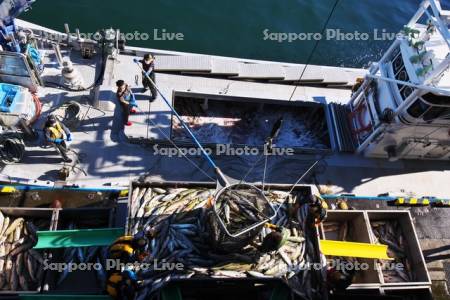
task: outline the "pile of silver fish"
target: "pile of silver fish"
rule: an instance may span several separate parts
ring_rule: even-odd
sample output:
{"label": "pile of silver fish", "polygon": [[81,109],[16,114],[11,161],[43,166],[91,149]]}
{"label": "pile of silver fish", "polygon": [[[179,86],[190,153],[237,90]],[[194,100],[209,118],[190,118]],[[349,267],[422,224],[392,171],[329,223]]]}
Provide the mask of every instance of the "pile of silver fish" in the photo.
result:
{"label": "pile of silver fish", "polygon": [[132,193],[130,209],[129,210],[129,218],[130,224],[128,224],[130,234],[135,234],[140,230],[147,227],[151,224],[155,224],[165,219],[168,215],[174,214],[177,219],[190,212],[206,206],[207,202],[213,198],[214,190],[202,189],[183,189],[185,188],[165,190],[157,187],[152,188],[135,188]]}
{"label": "pile of silver fish", "polygon": [[[389,261],[380,260],[381,264],[394,265],[395,269],[389,268],[382,268],[383,278],[384,276],[384,282],[389,283],[409,282],[409,281],[413,280],[410,263],[406,254],[407,244],[398,220],[388,220],[384,221],[371,221],[371,227],[378,243],[388,245],[388,256],[394,258],[395,263],[393,264]],[[399,267],[397,263],[401,263],[403,267]]]}
{"label": "pile of silver fish", "polygon": [[[107,280],[107,277],[105,269],[108,252],[108,247],[80,247],[76,248],[72,247],[73,248],[65,248],[62,253],[60,262],[62,262],[70,264],[74,263],[87,264],[91,263],[96,264],[101,268],[92,268],[95,269],[98,286],[104,288]],[[57,287],[64,283],[70,273],[69,268],[65,268],[62,272],[58,273],[56,281],[56,287]],[[50,288],[48,285],[44,285],[44,290],[48,290]]]}
{"label": "pile of silver fish", "polygon": [[[324,115],[315,111],[309,111],[299,108],[287,108],[272,106],[264,106],[263,110],[258,109],[254,106],[239,102],[239,109],[230,109],[230,103],[218,103],[210,102],[208,110],[203,111],[201,104],[189,101],[189,105],[177,102],[176,108],[183,120],[191,129],[200,142],[207,143],[234,144],[242,144],[250,146],[258,146],[263,145],[277,119],[282,116],[283,120],[282,129],[273,144],[278,147],[300,147],[328,149],[327,142],[328,131]],[[177,118],[172,116],[172,137],[176,140],[191,141],[190,137]]]}
{"label": "pile of silver fish", "polygon": [[268,208],[264,197],[255,189],[233,189],[229,188],[224,190],[216,200],[216,212],[223,222],[229,232],[234,235],[251,226],[257,224],[266,219],[268,219]]}
{"label": "pile of silver fish", "polygon": [[[225,253],[217,251],[210,244],[210,236],[207,230],[206,221],[214,190],[198,188],[192,189],[182,188],[165,189],[155,187],[151,188],[136,188],[132,191],[128,229],[130,233],[134,234],[145,228],[150,228],[154,237],[150,240],[148,263],[151,267],[139,272],[139,277],[143,279],[145,283],[138,299],[144,299],[155,292],[166,283],[173,279],[197,277],[230,278],[241,278],[245,277],[268,278],[276,277],[286,280],[293,290],[304,296],[301,289],[308,287],[303,283],[308,277],[305,271],[299,276],[303,267],[307,262],[306,245],[299,215],[292,215],[293,200],[290,194],[282,191],[275,191],[267,192],[266,196],[275,208],[279,210],[277,215],[272,221],[272,226],[265,226],[254,240],[237,253]],[[265,237],[273,232],[276,228],[282,228],[284,244],[277,250],[265,252],[260,249]],[[183,263],[183,270],[162,271],[166,263]],[[233,212],[234,208],[230,207],[230,219],[234,217]]]}
{"label": "pile of silver fish", "polygon": [[[52,253],[52,261],[56,260],[58,263],[61,262],[69,264],[75,263],[82,264],[97,264],[101,268],[92,268],[95,270],[98,283],[98,285],[104,288],[106,283],[107,278],[105,266],[108,253],[108,247],[70,247],[72,248],[59,249],[55,251],[63,251],[59,256],[54,255],[57,253]],[[58,273],[56,281],[56,287],[60,286],[67,278],[70,272],[69,268],[65,268],[62,272]],[[67,229],[76,229],[77,227],[73,222],[68,225]],[[44,290],[48,290],[50,288],[47,284],[45,287],[44,285]]]}
{"label": "pile of silver fish", "polygon": [[37,244],[37,227],[31,221],[27,221],[20,217],[16,218],[5,216],[0,211],[0,284],[1,290],[18,291],[28,291],[40,289],[40,285],[44,272],[43,264],[44,260],[41,254],[37,251],[32,249]]}

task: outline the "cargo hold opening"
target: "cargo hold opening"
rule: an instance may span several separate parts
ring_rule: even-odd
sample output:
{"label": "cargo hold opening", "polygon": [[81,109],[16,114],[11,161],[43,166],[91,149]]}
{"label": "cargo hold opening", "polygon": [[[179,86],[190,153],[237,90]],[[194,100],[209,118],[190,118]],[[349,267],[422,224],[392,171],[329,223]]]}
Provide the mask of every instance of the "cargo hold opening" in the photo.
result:
{"label": "cargo hold opening", "polygon": [[[173,103],[176,110],[189,127],[200,142],[206,145],[222,144],[241,145],[253,147],[261,147],[270,133],[274,124],[279,118],[283,116],[283,124],[277,139],[273,143],[275,147],[284,148],[288,147],[297,150],[302,150],[314,152],[331,150],[330,138],[326,119],[324,105],[312,102],[241,98],[228,96],[216,96],[192,93],[174,92]],[[171,127],[171,139],[178,143],[192,143],[191,139],[176,117],[172,114]]]}

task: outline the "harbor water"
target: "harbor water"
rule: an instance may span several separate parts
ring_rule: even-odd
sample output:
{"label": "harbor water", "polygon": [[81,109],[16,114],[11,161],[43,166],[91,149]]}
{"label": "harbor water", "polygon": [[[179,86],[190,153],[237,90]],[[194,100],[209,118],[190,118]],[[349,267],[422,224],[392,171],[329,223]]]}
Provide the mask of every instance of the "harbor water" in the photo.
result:
{"label": "harbor water", "polygon": [[[88,34],[102,28],[112,27],[121,29],[126,34],[127,44],[135,46],[246,58],[287,62],[305,63],[336,0],[295,0],[275,1],[271,0],[221,1],[198,0],[194,1],[168,0],[147,1],[143,0],[126,1],[112,0],[80,0],[76,1],[64,0],[39,0],[33,6],[32,10],[21,16],[25,20],[61,31],[65,22],[71,25],[71,31],[78,27],[82,33]],[[383,0],[372,1],[364,0],[340,0],[315,53],[311,60],[313,64],[353,67],[366,66],[369,62],[378,60],[391,41],[390,40],[412,16],[418,7],[420,0],[406,0],[401,1]],[[450,0],[441,0],[442,5],[448,9]],[[283,34],[291,35],[291,39],[283,39]]]}

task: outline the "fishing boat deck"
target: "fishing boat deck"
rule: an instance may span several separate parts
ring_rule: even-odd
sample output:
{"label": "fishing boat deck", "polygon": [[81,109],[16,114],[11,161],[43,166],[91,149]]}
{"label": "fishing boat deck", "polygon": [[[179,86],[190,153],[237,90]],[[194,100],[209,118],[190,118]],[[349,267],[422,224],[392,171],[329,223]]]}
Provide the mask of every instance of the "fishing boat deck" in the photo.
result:
{"label": "fishing boat deck", "polygon": [[[197,181],[212,181],[215,173],[200,156],[189,157],[210,175],[209,179],[182,157],[169,157],[155,154],[152,146],[144,143],[131,144],[129,138],[164,140],[169,136],[171,115],[170,111],[160,97],[151,103],[149,94],[140,93],[140,78],[135,82],[139,71],[133,61],[134,55],[120,54],[116,60],[108,60],[103,83],[100,87],[98,109],[87,105],[92,96],[89,92],[73,92],[48,87],[39,89],[38,95],[44,104],[42,116],[35,127],[41,130],[44,119],[55,107],[71,100],[87,104],[82,106],[83,119],[79,128],[74,131],[74,140],[70,147],[79,154],[79,161],[66,183],[84,186],[95,186],[111,184],[128,185],[129,179],[141,176],[154,180]],[[408,160],[392,162],[382,159],[369,159],[358,155],[342,153],[329,153],[321,167],[315,171],[318,183],[328,185],[334,193],[350,193],[372,196],[387,192],[413,196],[433,196],[446,198],[450,193],[449,181],[450,175],[446,163],[441,162]],[[159,87],[170,101],[173,91],[187,91],[217,95],[227,94],[231,96],[282,101],[289,99],[294,87],[289,85],[204,77],[196,75],[158,73],[155,77]],[[59,156],[53,148],[44,146],[42,140],[36,144],[29,147],[23,163],[2,166],[2,176],[4,181],[24,180],[32,183],[36,180],[53,183],[57,180],[57,172],[63,165]],[[293,183],[318,156],[297,154],[290,156],[269,157],[267,181],[275,183]],[[299,86],[292,97],[293,101],[332,102],[346,103],[351,95],[349,89]],[[136,93],[139,110],[137,114],[131,116],[132,126],[124,128],[121,124],[121,113],[114,92],[117,79],[125,79]],[[238,180],[261,157],[255,156],[221,156],[214,157],[217,163],[229,178]],[[78,52],[72,52],[71,57],[76,67],[82,74],[87,86],[95,79],[95,61],[87,61],[80,58]],[[43,76],[51,76],[60,73],[51,50],[46,51],[46,70]],[[261,159],[246,180],[261,181],[264,165]],[[139,49],[151,52],[163,54],[160,50]],[[137,52],[139,48],[130,48],[130,52]]]}
{"label": "fishing boat deck", "polygon": [[[89,92],[73,92],[48,87],[39,89],[38,95],[43,103],[43,114],[35,127],[41,131],[43,122],[48,113],[64,103],[73,100],[86,104],[82,106],[82,121],[80,127],[73,132],[74,138],[71,147],[78,155],[79,161],[65,184],[73,184],[81,186],[96,186],[118,184],[127,186],[130,179],[142,176],[148,180],[187,181],[213,181],[215,177],[212,169],[201,156],[190,157],[198,166],[207,172],[209,177],[200,172],[183,157],[171,157],[155,154],[151,145],[129,143],[128,137],[133,134],[146,138],[164,139],[164,135],[154,126],[146,122],[149,117],[166,135],[170,126],[170,111],[160,97],[151,103],[148,95],[140,94],[140,82],[135,83],[135,77],[140,72],[132,62],[134,55],[120,54],[115,62],[109,59],[100,92],[98,109],[87,104],[92,96]],[[358,155],[342,153],[329,153],[313,172],[318,183],[328,186],[333,193],[354,193],[358,195],[373,196],[386,193],[414,196],[433,196],[447,198],[450,193],[449,181],[450,175],[446,163],[433,161],[419,161],[407,160],[392,162],[382,159],[370,159]],[[173,90],[220,94],[226,90],[228,95],[279,100],[284,101],[289,98],[294,86],[269,83],[250,82],[179,74],[158,73],[155,78],[161,90],[170,101]],[[19,181],[26,183],[58,183],[57,173],[63,164],[57,152],[43,143],[42,139],[34,145],[29,145],[26,157],[22,163],[2,166],[2,177],[4,182]],[[319,156],[299,154],[290,156],[273,156],[268,159],[266,182],[292,184]],[[121,113],[114,92],[117,79],[125,79],[136,93],[139,109],[138,114],[132,116],[133,125],[124,129],[121,123]],[[292,98],[296,101],[338,102],[344,103],[350,98],[350,90],[344,89],[299,86]],[[260,157],[252,155],[234,156],[221,155],[214,158],[225,174],[232,179],[239,180]],[[87,86],[95,77],[94,61],[82,60],[75,51],[70,55],[76,67],[82,74]],[[46,70],[43,76],[50,76],[60,73],[50,49],[46,54]],[[260,159],[246,180],[254,182],[261,181],[265,161]],[[312,182],[312,178],[308,175],[304,182]],[[146,51],[155,52],[159,50],[147,49]]]}
{"label": "fishing boat deck", "polygon": [[[109,185],[128,186],[130,179],[142,177],[150,181],[214,181],[214,171],[202,156],[190,157],[208,176],[202,173],[183,157],[158,156],[147,143],[129,143],[131,137],[144,140],[165,140],[170,133],[171,112],[160,97],[151,102],[148,94],[140,93],[140,78],[137,84],[135,78],[140,72],[132,62],[134,54],[120,54],[116,61],[109,60],[100,90],[98,108],[91,107],[92,96],[90,92],[72,92],[49,87],[42,88],[37,92],[43,104],[43,113],[35,128],[42,129],[43,120],[55,107],[72,100],[84,103],[82,110],[83,119],[79,128],[73,131],[74,140],[70,146],[76,153],[70,155],[79,157],[70,176],[65,182],[59,182],[57,177],[58,171],[64,164],[55,150],[41,141],[27,146],[27,154],[21,163],[1,166],[1,178],[3,182],[56,185],[61,184],[94,187]],[[317,183],[327,187],[333,193],[351,193],[367,196],[374,196],[384,193],[412,196],[430,196],[450,198],[450,173],[447,162],[407,160],[392,162],[382,159],[373,159],[346,153],[329,153],[319,165],[305,178],[304,183]],[[292,93],[293,85],[265,82],[256,82],[217,78],[196,74],[157,72],[156,78],[159,88],[171,100],[174,91],[194,92],[218,95],[269,99],[286,102]],[[423,248],[434,249],[445,246],[445,241],[450,240],[449,230],[450,210],[431,208],[412,209]],[[268,158],[266,182],[292,184],[320,155],[297,154],[290,156],[277,156]],[[252,182],[261,182],[265,162],[258,156],[213,156],[217,164],[228,177],[238,181],[254,165],[254,169],[245,180]],[[298,86],[293,97],[294,101],[331,102],[346,103],[350,97],[350,89],[312,86]],[[121,123],[121,111],[114,94],[115,82],[118,78],[126,80],[136,93],[139,110],[137,114],[131,116],[132,126],[124,129]],[[87,63],[72,52],[71,56],[75,66],[82,74],[87,85],[95,79],[94,62]],[[45,76],[50,77],[60,73],[51,51],[47,51]],[[384,203],[367,201],[356,205],[363,209],[384,208]],[[129,52],[147,51],[162,55],[180,55],[152,49],[128,48]],[[243,61],[236,59],[235,63]]]}

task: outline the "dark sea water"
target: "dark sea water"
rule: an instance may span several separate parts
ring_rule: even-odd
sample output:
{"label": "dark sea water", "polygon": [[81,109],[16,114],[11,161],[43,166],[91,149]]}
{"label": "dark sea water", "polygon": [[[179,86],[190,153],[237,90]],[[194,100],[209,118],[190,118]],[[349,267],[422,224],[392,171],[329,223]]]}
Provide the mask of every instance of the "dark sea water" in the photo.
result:
{"label": "dark sea water", "polygon": [[[20,18],[54,29],[63,31],[63,23],[69,23],[72,33],[77,26],[84,34],[93,33],[98,29],[112,27],[134,36],[135,31],[140,33],[137,37],[149,39],[127,41],[128,45],[246,58],[302,63],[306,61],[315,43],[315,39],[278,42],[272,39],[275,33],[320,33],[335,0],[230,0],[222,1],[200,0],[49,0],[37,0],[32,9]],[[378,59],[391,42],[387,40],[378,40],[381,36],[381,32],[396,33],[402,28],[417,10],[420,0],[340,0],[327,28],[355,35],[354,31],[367,36],[360,36],[360,40],[338,40],[338,36],[332,37],[328,40],[323,36],[312,58],[312,63],[326,65],[360,67]],[[182,33],[183,40],[164,40],[158,40],[163,30],[169,33]],[[450,0],[441,0],[442,6],[450,8]],[[379,30],[376,37],[374,30]]]}

